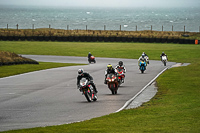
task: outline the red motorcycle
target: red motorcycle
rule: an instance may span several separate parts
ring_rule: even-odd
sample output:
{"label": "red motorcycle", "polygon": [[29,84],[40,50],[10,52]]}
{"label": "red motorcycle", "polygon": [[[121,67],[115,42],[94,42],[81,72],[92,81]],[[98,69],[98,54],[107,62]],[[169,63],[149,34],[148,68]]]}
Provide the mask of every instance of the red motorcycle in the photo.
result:
{"label": "red motorcycle", "polygon": [[106,79],[108,86],[108,87],[111,91],[113,95],[116,94],[117,94],[118,87],[118,83],[117,78],[114,74],[108,74]]}
{"label": "red motorcycle", "polygon": [[80,81],[79,88],[80,86],[80,91],[83,92],[83,93],[85,96],[88,102],[95,101],[97,100],[97,94],[95,93],[93,88],[89,81],[85,78],[82,78]]}
{"label": "red motorcycle", "polygon": [[88,58],[89,63],[93,62],[96,63],[95,57],[94,56],[90,56],[92,57]]}
{"label": "red motorcycle", "polygon": [[118,68],[116,69],[115,70],[117,74],[118,80],[119,87],[122,83],[124,83],[125,74],[124,73],[124,69]]}

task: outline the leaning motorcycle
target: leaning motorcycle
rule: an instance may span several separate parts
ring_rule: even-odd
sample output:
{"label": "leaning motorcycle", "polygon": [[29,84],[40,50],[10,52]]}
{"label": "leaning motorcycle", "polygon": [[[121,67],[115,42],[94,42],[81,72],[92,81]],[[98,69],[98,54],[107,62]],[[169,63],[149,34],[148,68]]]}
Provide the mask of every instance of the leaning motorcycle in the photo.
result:
{"label": "leaning motorcycle", "polygon": [[88,62],[91,63],[92,62],[96,63],[95,57],[93,56],[92,56],[88,58]]}
{"label": "leaning motorcycle", "polygon": [[146,69],[146,62],[144,61],[140,61],[139,68],[142,74],[143,72],[144,74],[144,72]]}
{"label": "leaning motorcycle", "polygon": [[162,63],[163,61],[164,66],[166,66],[167,61],[167,57],[165,55],[161,57]]}
{"label": "leaning motorcycle", "polygon": [[124,69],[116,68],[118,69],[115,69],[116,74],[117,73],[118,82],[118,86],[119,86],[123,83],[124,83],[125,74],[124,73]]}
{"label": "leaning motorcycle", "polygon": [[117,94],[118,88],[118,82],[117,77],[113,74],[108,74],[106,80],[108,87],[114,96],[114,94]]}
{"label": "leaning motorcycle", "polygon": [[80,80],[79,88],[80,86],[80,91],[83,92],[83,93],[86,98],[88,102],[95,101],[97,100],[97,95],[94,90],[93,87],[88,80],[89,79],[83,78]]}

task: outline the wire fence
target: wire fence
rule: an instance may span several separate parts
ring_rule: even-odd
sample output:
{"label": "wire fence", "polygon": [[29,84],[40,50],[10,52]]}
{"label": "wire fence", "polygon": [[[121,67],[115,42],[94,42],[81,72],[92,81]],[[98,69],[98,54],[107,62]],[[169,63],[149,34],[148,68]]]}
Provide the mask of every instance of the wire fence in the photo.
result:
{"label": "wire fence", "polygon": [[[173,25],[172,25],[170,30],[168,26],[168,29],[165,31],[177,31],[173,29],[175,29],[175,26]],[[140,30],[138,25],[136,25],[135,28],[136,29],[132,31],[138,31],[145,30],[143,28],[141,29]],[[187,32],[186,29],[187,27],[184,25],[182,28],[184,29],[178,31]],[[66,25],[66,29],[64,30],[74,30],[74,28],[72,29],[70,29],[70,25]],[[79,30],[90,30],[92,29],[88,29],[88,25],[85,25],[85,28]],[[124,26],[121,25],[119,25],[119,29],[117,30],[122,31],[123,29],[121,28]],[[164,31],[164,28],[166,28],[162,25],[159,31]],[[102,28],[102,30],[106,30],[107,26],[105,24]],[[153,31],[154,29],[153,30],[153,25],[150,25],[150,29],[147,30]],[[32,28],[30,29],[34,30],[36,26],[34,25],[36,24],[32,24]],[[20,27],[19,26],[21,25],[17,24],[16,25],[16,26],[17,31]],[[7,24],[6,28],[8,31],[9,27],[9,24]],[[50,23],[47,27],[50,29],[51,27]],[[199,30],[200,33],[200,25],[199,27],[197,27]],[[124,25],[125,28],[127,26],[125,25]],[[11,30],[13,27],[10,27]]]}

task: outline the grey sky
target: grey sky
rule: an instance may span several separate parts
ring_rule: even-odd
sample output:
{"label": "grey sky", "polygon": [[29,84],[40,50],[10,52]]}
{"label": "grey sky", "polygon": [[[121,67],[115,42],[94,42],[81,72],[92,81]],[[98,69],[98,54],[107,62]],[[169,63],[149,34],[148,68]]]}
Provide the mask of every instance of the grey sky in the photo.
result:
{"label": "grey sky", "polygon": [[0,5],[22,5],[41,6],[75,6],[88,7],[86,6],[95,7],[173,7],[192,6],[190,7],[200,6],[200,0],[0,0]]}

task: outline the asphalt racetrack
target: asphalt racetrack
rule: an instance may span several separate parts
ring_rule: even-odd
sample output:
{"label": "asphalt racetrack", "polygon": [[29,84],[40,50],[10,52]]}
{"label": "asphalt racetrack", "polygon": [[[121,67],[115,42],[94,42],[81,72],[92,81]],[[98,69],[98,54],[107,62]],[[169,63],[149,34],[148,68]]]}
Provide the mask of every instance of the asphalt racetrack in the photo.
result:
{"label": "asphalt racetrack", "polygon": [[[40,127],[63,124],[80,121],[87,120],[92,118],[110,114],[118,110],[130,99],[136,94],[161,71],[167,67],[176,64],[172,62],[168,62],[166,67],[163,65],[161,61],[156,61],[150,60],[150,64],[147,66],[147,70],[142,75],[138,68],[138,64],[136,59],[99,58],[96,58],[97,63],[93,63],[88,65],[80,66],[63,67],[39,71],[3,78],[0,79],[0,131],[2,131],[25,128]],[[114,66],[122,59],[126,67],[127,71],[125,79],[125,83],[120,86],[117,95],[112,95],[111,92],[104,83],[104,74],[107,64],[110,63]],[[82,68],[93,76],[98,92],[98,100],[95,102],[88,102],[82,93],[76,88],[77,69]],[[77,57],[55,56],[24,55],[22,56],[34,59],[38,61],[49,62],[78,63],[83,63],[88,64],[87,57]]]}

